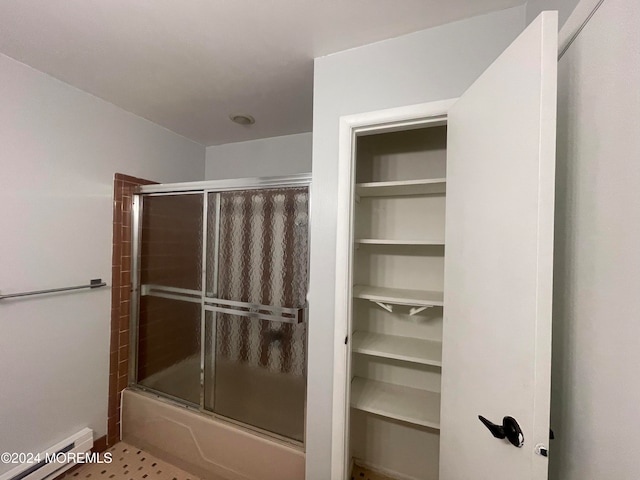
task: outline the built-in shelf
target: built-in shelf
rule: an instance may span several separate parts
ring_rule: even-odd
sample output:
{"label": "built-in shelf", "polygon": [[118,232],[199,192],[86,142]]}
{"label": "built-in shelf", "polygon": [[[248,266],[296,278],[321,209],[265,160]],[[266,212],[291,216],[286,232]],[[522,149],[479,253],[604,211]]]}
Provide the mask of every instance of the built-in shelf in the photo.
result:
{"label": "built-in shelf", "polygon": [[444,240],[438,239],[405,240],[401,239],[388,239],[366,238],[355,239],[356,244],[384,245],[415,246],[444,246]]}
{"label": "built-in shelf", "polygon": [[416,363],[436,366],[440,367],[442,363],[442,343],[438,341],[382,334],[375,333],[364,331],[357,331],[353,333],[352,346],[352,351],[358,353]]}
{"label": "built-in shelf", "polygon": [[381,302],[399,305],[420,306],[428,307],[433,306],[443,306],[443,292],[438,291],[415,290],[380,287],[361,285],[355,285],[353,288],[353,297],[369,300],[376,302]]}
{"label": "built-in shelf", "polygon": [[366,379],[359,377],[354,377],[351,386],[351,407],[374,414],[413,424],[436,429],[440,429],[440,397],[439,393]]}
{"label": "built-in shelf", "polygon": [[397,181],[356,183],[356,194],[360,197],[402,196],[413,195],[441,194],[446,192],[446,179],[441,178],[435,179],[424,179]]}

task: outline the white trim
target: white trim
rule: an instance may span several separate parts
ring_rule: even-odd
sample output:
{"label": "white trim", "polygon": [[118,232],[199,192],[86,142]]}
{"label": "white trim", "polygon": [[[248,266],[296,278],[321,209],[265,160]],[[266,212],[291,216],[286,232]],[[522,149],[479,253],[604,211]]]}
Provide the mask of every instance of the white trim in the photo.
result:
{"label": "white trim", "polygon": [[560,29],[558,43],[559,58],[563,55],[566,50],[588,22],[598,8],[600,7],[604,0],[580,0],[569,17]]}
{"label": "white trim", "polygon": [[[532,443],[547,443],[550,418],[552,337],[553,297],[555,184],[556,156],[558,63],[555,58],[555,48],[558,43],[558,21],[557,12],[547,12],[547,16],[542,18],[542,48],[543,72],[540,93],[540,115],[537,208],[536,269],[536,291],[534,357],[533,419]],[[542,458],[534,454],[531,462],[533,478],[547,478],[549,469],[548,461],[536,461]],[[545,58],[551,60],[546,63]]]}
{"label": "white trim", "polygon": [[417,128],[431,124],[432,126],[445,124],[448,111],[457,99],[450,99],[440,101],[407,106],[340,117],[339,130],[337,219],[336,254],[334,349],[331,476],[331,480],[345,480],[349,472],[346,451],[348,443],[346,436],[348,430],[349,390],[347,386],[350,369],[349,349],[345,344],[345,338],[350,335],[350,326],[352,286],[352,264],[351,260],[353,240],[352,218],[355,189],[354,174],[355,160],[354,156],[356,135],[379,133]]}

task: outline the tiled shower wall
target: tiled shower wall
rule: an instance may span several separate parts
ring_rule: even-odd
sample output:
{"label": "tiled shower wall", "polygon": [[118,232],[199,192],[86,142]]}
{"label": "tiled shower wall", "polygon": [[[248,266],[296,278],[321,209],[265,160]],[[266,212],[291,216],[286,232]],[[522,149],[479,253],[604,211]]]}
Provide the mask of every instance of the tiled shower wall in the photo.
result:
{"label": "tiled shower wall", "polygon": [[130,279],[132,262],[131,229],[132,191],[135,186],[157,183],[150,181],[121,174],[116,174],[114,180],[113,241],[112,266],[112,287],[110,357],[109,380],[107,445],[111,446],[118,442],[120,434],[120,394],[127,385],[128,381],[129,326],[130,316],[131,283]]}

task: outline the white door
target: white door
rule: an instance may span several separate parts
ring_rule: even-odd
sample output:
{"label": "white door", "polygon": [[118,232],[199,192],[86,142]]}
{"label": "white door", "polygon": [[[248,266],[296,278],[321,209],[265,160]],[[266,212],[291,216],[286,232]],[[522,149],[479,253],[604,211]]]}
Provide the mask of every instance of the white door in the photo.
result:
{"label": "white door", "polygon": [[[459,99],[449,112],[448,132],[446,241],[441,432],[440,480],[541,480],[547,478],[548,459],[536,452],[536,444],[548,445],[549,436],[553,232],[556,109],[557,12],[543,12]],[[506,439],[497,439],[479,419],[480,414],[501,427],[505,416],[513,417],[521,427],[524,443],[519,449]]]}

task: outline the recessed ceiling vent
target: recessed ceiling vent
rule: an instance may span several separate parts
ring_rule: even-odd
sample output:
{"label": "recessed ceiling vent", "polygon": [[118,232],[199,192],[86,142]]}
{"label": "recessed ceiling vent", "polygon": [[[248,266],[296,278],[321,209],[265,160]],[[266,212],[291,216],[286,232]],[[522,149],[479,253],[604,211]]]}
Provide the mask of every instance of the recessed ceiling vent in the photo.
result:
{"label": "recessed ceiling vent", "polygon": [[243,114],[233,114],[228,117],[235,123],[245,126],[253,125],[255,123],[255,119],[251,115]]}

